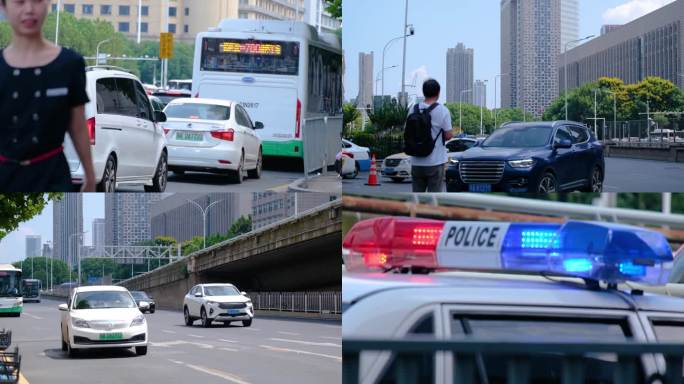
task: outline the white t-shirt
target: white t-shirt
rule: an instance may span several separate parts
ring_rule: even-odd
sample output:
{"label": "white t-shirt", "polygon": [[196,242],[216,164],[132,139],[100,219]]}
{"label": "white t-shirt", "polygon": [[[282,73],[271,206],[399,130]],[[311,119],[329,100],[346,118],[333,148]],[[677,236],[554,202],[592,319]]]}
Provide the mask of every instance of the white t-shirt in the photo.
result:
{"label": "white t-shirt", "polygon": [[[411,157],[411,166],[436,166],[445,164],[448,160],[447,150],[444,144],[444,137],[440,136],[436,141],[434,149],[430,155],[426,157]],[[433,141],[441,131],[448,132],[452,129],[451,115],[449,110],[443,105],[441,104],[431,111],[432,133]],[[423,111],[431,106],[421,101],[419,108]],[[413,105],[409,113],[409,115],[413,112],[415,107]]]}

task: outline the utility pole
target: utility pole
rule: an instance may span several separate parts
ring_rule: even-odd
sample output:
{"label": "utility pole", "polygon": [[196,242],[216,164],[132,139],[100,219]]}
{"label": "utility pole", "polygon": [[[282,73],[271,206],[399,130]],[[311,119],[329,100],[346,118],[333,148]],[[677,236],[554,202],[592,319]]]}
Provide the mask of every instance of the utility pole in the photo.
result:
{"label": "utility pole", "polygon": [[[401,99],[405,99],[405,86],[406,64],[407,32],[408,27],[408,0],[405,0],[405,20],[403,34],[404,35],[403,42],[403,55],[402,76]],[[404,100],[404,104],[400,99],[400,104],[406,106],[407,100]]]}

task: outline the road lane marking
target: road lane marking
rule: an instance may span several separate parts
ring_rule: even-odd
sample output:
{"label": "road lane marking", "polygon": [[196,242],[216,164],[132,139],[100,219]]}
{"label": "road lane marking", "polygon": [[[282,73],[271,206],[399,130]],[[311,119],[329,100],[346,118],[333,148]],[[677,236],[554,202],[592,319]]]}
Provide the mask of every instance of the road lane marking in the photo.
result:
{"label": "road lane marking", "polygon": [[340,337],[336,337],[324,336],[320,336],[320,338],[327,339],[336,340],[340,340],[341,342],[342,338]]}
{"label": "road lane marking", "polygon": [[28,316],[34,319],[41,320],[44,318],[39,316],[38,316],[30,314],[31,313],[24,312],[22,313],[26,316]]}
{"label": "road lane marking", "polygon": [[279,338],[270,338],[270,340],[276,341],[293,343],[305,345],[316,346],[332,347],[341,348],[341,344],[330,343],[312,342],[300,340],[283,339]]}
{"label": "road lane marking", "polygon": [[150,343],[152,346],[166,348],[174,346],[183,345],[187,344],[188,345],[194,345],[201,348],[208,349],[213,349],[214,347],[213,345],[201,343],[193,342],[182,340],[175,340],[177,341],[159,342],[152,342]]}
{"label": "road lane marking", "polygon": [[306,351],[300,350],[296,350],[265,345],[260,345],[260,347],[270,350],[278,352],[289,352],[293,353],[309,355],[323,357],[336,360],[340,362],[342,361],[342,358],[338,356],[323,354]]}
{"label": "road lane marking", "polygon": [[217,340],[229,343],[238,343],[237,341],[225,339],[219,339]]}
{"label": "road lane marking", "polygon": [[243,327],[243,329],[250,331],[256,331],[256,332],[260,331],[260,329],[256,328],[247,327]]}
{"label": "road lane marking", "polygon": [[29,382],[21,372],[19,374],[19,379],[18,384],[29,384]]}
{"label": "road lane marking", "polygon": [[300,334],[298,333],[282,331],[278,331],[277,333],[286,335],[299,336]]}
{"label": "road lane marking", "polygon": [[176,332],[175,331],[167,330],[162,330],[162,332],[172,334],[176,334]]}
{"label": "road lane marking", "polygon": [[198,335],[192,334],[188,334],[187,336],[198,338],[204,338],[205,336]]}
{"label": "road lane marking", "polygon": [[240,350],[231,348],[227,348],[223,347],[225,348],[220,348],[220,350],[235,352],[237,352]]}
{"label": "road lane marking", "polygon": [[175,360],[170,359],[168,360],[172,362],[179,365],[183,365],[187,367],[195,370],[201,372],[221,378],[232,383],[239,384],[251,384],[238,376],[222,371],[206,367],[190,364]]}

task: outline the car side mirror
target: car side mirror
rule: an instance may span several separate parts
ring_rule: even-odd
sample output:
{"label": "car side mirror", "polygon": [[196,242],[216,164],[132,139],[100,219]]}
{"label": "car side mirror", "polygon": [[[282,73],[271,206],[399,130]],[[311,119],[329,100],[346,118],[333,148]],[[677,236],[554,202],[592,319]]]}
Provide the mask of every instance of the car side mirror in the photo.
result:
{"label": "car side mirror", "polygon": [[570,140],[566,139],[559,140],[561,141],[554,144],[554,148],[558,148],[565,149],[570,148],[572,147],[572,143]]}
{"label": "car side mirror", "polygon": [[149,310],[150,306],[150,304],[146,301],[140,301],[138,304],[138,308],[142,311],[144,311]]}
{"label": "car side mirror", "polygon": [[193,295],[196,297],[202,297],[202,293],[201,292],[197,292]]}
{"label": "car side mirror", "polygon": [[167,121],[167,117],[164,111],[156,111],[156,109],[154,113],[155,115],[155,122],[165,122]]}
{"label": "car side mirror", "polygon": [[257,120],[254,124],[254,128],[255,130],[258,129],[264,129],[264,124],[262,122],[258,121]]}
{"label": "car side mirror", "polygon": [[247,293],[243,291],[242,290],[241,295],[246,296],[247,296]]}
{"label": "car side mirror", "polygon": [[68,311],[68,307],[67,304],[60,304],[58,307],[59,310],[62,311]]}

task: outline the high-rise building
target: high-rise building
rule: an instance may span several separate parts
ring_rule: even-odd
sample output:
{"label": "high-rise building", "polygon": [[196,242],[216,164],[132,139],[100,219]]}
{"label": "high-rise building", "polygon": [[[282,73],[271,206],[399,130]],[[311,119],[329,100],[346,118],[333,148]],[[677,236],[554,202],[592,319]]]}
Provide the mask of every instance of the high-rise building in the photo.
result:
{"label": "high-rise building", "polygon": [[357,99],[357,106],[360,108],[366,108],[370,104],[372,108],[373,100],[373,52],[369,53],[360,52],[359,55],[359,93]]}
{"label": "high-rise building", "polygon": [[53,202],[53,258],[62,260],[70,265],[75,265],[77,248],[83,245],[83,236],[78,234],[83,232],[82,194],[78,193],[65,193],[62,198]]}
{"label": "high-rise building", "polygon": [[487,108],[486,100],[487,102],[487,83],[481,80],[477,80],[473,85],[473,104],[479,106]]}
{"label": "high-rise building", "polygon": [[[607,33],[567,52],[568,89],[573,89],[595,81],[602,77],[614,77],[622,79],[626,84],[634,84],[650,76],[656,76],[670,81],[684,89],[684,49],[684,0],[678,0],[631,22],[613,29]],[[557,73],[560,83],[560,92],[564,90],[565,76],[565,55],[561,55],[558,62]]]}
{"label": "high-rise building", "polygon": [[579,21],[580,15],[579,4],[579,0],[561,0],[561,53],[565,45],[569,42],[579,39]]}
{"label": "high-rise building", "polygon": [[97,252],[101,252],[105,244],[106,222],[105,218],[95,218],[92,222],[92,245],[96,250]]}
{"label": "high-rise building", "polygon": [[474,77],[474,50],[471,48],[466,48],[463,43],[458,43],[455,48],[449,48],[447,52],[446,96],[446,101],[452,103],[461,101],[472,104],[474,99],[472,92],[462,92],[472,89]]}
{"label": "high-rise building", "polygon": [[[226,18],[269,20],[292,20],[307,21],[316,25],[321,21],[322,30],[329,32],[340,28],[340,21],[332,18],[325,10],[317,4],[317,0],[147,0],[143,2],[139,13],[139,0],[71,0],[61,2],[63,12],[71,13],[80,18],[97,19],[108,21],[113,25],[115,30],[133,38],[138,36],[138,15],[141,15],[140,33],[143,40],[158,40],[160,32],[168,31],[175,34],[176,39],[193,43],[196,35],[218,25],[220,21]],[[59,0],[52,0],[52,12],[57,11]],[[318,10],[323,10],[322,17],[318,17]]]}
{"label": "high-rise building", "polygon": [[39,257],[42,255],[41,242],[41,235],[26,235],[26,257]]}
{"label": "high-rise building", "polygon": [[48,241],[42,245],[42,257],[48,258],[52,258],[52,246],[51,242]]}
{"label": "high-rise building", "polygon": [[143,241],[152,239],[151,232],[151,208],[154,203],[160,200],[162,194],[150,193],[109,193],[105,195],[105,245],[122,246],[135,245]]}
{"label": "high-rise building", "polygon": [[287,193],[265,192],[254,192],[252,198],[252,217],[253,229],[257,229],[285,219],[335,200],[339,199],[339,195],[319,193]]}
{"label": "high-rise building", "polygon": [[[170,196],[155,203],[152,207],[151,213],[152,239],[161,236],[171,236],[179,243],[203,235],[203,214],[199,207],[206,211],[206,226],[207,236],[215,234],[226,234],[235,220],[243,216],[251,215],[251,195],[247,193],[226,193],[192,194],[183,193]],[[196,202],[200,207],[188,201]]]}
{"label": "high-rise building", "polygon": [[519,108],[539,118],[558,94],[557,64],[561,43],[561,28],[557,28],[561,23],[561,6],[564,0],[537,1],[533,0],[501,0],[501,73],[508,75],[502,77],[502,106]]}

